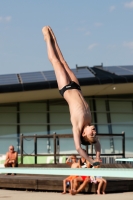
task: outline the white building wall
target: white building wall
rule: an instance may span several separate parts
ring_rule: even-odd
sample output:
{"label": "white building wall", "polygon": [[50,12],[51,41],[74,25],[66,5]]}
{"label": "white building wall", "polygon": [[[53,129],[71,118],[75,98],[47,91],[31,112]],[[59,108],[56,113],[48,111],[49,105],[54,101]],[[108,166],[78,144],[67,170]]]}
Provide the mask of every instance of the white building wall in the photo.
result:
{"label": "white building wall", "polygon": [[[27,135],[47,135],[48,131],[48,125],[50,130],[50,134],[53,134],[53,132],[60,134],[72,133],[69,110],[67,103],[63,100],[55,100],[49,101],[49,111],[47,105],[48,101],[34,102],[27,102],[19,104],[19,112],[20,122],[21,123],[17,124],[17,104],[1,104],[0,107],[0,154],[4,154],[8,149],[9,145],[14,145],[16,150],[18,150],[18,142],[17,125],[20,129],[20,133]],[[132,156],[133,148],[132,141],[133,143],[133,99],[126,99],[126,97],[120,97],[116,99],[115,97],[106,99],[104,98],[94,98],[96,109],[94,111],[93,103],[91,98],[86,98],[87,102],[89,103],[92,114],[93,124],[95,124],[97,128],[98,133],[106,134],[110,133],[109,128],[110,126],[112,131],[112,135],[116,133],[122,133],[122,131],[125,131],[125,137],[126,139],[125,144],[126,156]],[[72,153],[76,153],[73,139],[65,139],[61,138],[60,141],[60,146],[59,148],[60,152]],[[102,149],[101,153],[111,153],[112,151],[110,144],[110,138],[102,137],[100,140]],[[34,152],[34,139],[24,139],[24,153],[30,154]],[[48,139],[38,139],[38,153],[48,153]],[[114,153],[122,153],[122,141],[120,137],[114,139]],[[53,153],[53,139],[50,139],[50,144],[49,142],[50,153]],[[109,107],[109,111],[106,110],[106,100],[108,100]],[[111,122],[108,123],[107,113],[110,117]],[[49,114],[49,124],[47,123],[48,118],[47,117]],[[94,115],[96,115],[96,122],[95,119]],[[88,152],[91,152],[90,147]]]}

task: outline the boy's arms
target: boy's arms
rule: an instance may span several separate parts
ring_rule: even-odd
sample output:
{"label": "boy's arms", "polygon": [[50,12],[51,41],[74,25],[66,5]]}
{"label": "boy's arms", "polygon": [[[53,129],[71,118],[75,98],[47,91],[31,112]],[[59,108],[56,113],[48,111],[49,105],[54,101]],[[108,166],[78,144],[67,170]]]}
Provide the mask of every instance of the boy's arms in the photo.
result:
{"label": "boy's arms", "polygon": [[100,158],[101,150],[101,146],[99,141],[97,137],[96,138],[96,143],[94,144],[96,155],[96,160],[100,162]]}
{"label": "boy's arms", "polygon": [[[99,162],[95,162],[92,158],[88,156],[86,152],[81,148],[81,144],[80,133],[78,130],[79,129],[74,129],[73,127],[73,134],[75,146],[77,151],[80,155],[80,156],[84,158],[92,164],[93,166],[101,164]],[[100,155],[100,150],[101,150],[99,141],[98,140],[97,138],[98,145],[96,142],[95,146],[96,144],[96,148],[94,149],[98,149],[96,151],[96,155],[97,159],[101,157],[99,157]]]}
{"label": "boy's arms", "polygon": [[74,129],[73,127],[73,134],[75,146],[77,151],[80,155],[82,157],[89,161],[93,166],[93,164],[94,162],[92,158],[90,158],[87,154],[81,147],[80,133],[78,129]]}

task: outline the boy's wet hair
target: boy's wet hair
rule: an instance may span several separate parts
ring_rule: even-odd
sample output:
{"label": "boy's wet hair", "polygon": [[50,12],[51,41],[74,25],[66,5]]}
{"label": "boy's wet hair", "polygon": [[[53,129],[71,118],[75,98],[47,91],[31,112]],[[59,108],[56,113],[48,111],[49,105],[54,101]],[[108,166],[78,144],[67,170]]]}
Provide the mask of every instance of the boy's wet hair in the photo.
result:
{"label": "boy's wet hair", "polygon": [[95,137],[93,138],[89,138],[86,136],[83,137],[81,134],[81,144],[85,145],[89,145],[97,143],[96,142],[96,138]]}

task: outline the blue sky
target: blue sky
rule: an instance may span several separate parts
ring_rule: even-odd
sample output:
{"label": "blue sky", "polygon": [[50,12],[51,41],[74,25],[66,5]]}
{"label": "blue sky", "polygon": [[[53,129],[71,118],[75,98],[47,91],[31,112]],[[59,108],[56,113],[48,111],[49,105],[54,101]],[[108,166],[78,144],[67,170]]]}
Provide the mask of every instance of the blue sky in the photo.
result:
{"label": "blue sky", "polygon": [[57,38],[58,43],[67,62],[71,68],[75,68],[77,63],[78,66],[88,66],[92,67],[95,65],[100,65],[102,62],[104,67],[105,66],[133,65],[133,0],[37,0],[0,0],[0,74],[6,74],[41,71],[52,70],[52,67],[47,57],[46,47],[41,30],[43,26],[47,25],[51,26]]}

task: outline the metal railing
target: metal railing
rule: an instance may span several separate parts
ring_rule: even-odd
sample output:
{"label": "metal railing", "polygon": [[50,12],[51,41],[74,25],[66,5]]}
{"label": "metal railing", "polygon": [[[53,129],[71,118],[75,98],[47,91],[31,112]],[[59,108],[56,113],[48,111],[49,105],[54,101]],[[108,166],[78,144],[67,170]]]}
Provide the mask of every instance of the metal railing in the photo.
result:
{"label": "metal railing", "polygon": [[[34,135],[26,136],[22,134],[21,133],[20,140],[20,150],[21,160],[21,164],[23,164],[23,157],[26,156],[34,156],[34,164],[37,164],[37,156],[54,156],[54,164],[58,163],[57,162],[57,157],[62,156],[69,156],[72,154],[63,153],[59,153],[57,150],[60,142],[60,138],[65,138],[65,139],[69,138],[73,138],[73,134],[60,134],[52,133],[54,134],[46,135]],[[40,138],[49,138],[53,139],[53,154],[38,154],[37,149],[37,139],[39,139]],[[98,137],[122,137],[122,153],[115,153],[105,154],[101,153],[101,156],[120,156],[124,158],[125,158],[125,132],[122,132],[122,134],[98,134]],[[23,140],[26,138],[34,138],[34,154],[24,154],[24,149]],[[91,156],[95,156],[95,153],[93,151],[93,145],[91,145],[91,153],[88,154]],[[88,153],[88,145],[86,145],[86,150]],[[74,154],[77,156],[79,156],[79,154]]]}

